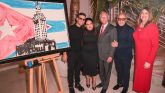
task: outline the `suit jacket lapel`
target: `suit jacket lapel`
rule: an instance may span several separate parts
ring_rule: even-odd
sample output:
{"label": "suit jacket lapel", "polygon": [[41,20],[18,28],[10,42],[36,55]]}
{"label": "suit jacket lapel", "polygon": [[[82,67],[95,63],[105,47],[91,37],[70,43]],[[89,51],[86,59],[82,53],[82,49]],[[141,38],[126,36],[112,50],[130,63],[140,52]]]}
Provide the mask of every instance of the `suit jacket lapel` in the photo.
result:
{"label": "suit jacket lapel", "polygon": [[99,25],[98,28],[98,33],[99,31],[98,38],[99,42],[100,41],[102,37],[101,35],[100,37],[100,31],[101,33],[100,29],[101,31],[101,25]]}
{"label": "suit jacket lapel", "polygon": [[98,28],[99,32],[99,39],[100,41],[109,30],[109,24],[110,26],[109,22],[108,24],[104,30],[104,32],[103,32],[101,37],[100,35],[101,26],[100,24]]}
{"label": "suit jacket lapel", "polygon": [[104,36],[108,31],[109,29],[108,30],[109,26],[109,22],[108,24],[104,30],[103,34],[102,35],[103,38]]}
{"label": "suit jacket lapel", "polygon": [[101,28],[101,25],[99,25],[98,28],[99,36],[100,34],[101,30],[100,32]]}

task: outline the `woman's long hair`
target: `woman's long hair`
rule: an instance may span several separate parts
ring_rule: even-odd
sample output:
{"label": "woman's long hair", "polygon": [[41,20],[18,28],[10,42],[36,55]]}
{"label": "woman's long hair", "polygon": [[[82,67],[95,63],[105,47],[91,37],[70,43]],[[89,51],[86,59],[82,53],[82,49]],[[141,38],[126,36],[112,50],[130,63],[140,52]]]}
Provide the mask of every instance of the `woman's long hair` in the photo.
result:
{"label": "woman's long hair", "polygon": [[137,20],[138,25],[141,24],[142,20],[141,19],[142,10],[145,10],[149,12],[149,17],[147,22],[146,23],[145,25],[144,23],[144,27],[151,23],[152,21],[153,23],[153,17],[152,10],[148,7],[144,7],[141,11]]}

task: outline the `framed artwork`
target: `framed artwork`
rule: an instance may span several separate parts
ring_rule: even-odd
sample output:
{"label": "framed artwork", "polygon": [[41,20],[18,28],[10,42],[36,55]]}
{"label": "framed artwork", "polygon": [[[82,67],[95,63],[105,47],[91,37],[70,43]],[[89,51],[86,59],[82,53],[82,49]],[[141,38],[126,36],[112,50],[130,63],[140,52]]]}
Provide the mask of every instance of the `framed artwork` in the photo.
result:
{"label": "framed artwork", "polygon": [[64,51],[70,47],[68,35],[68,32],[65,8],[65,4],[64,3],[56,2],[48,2],[36,1],[16,0],[0,0],[0,64],[3,63],[10,62],[18,60],[23,60],[28,58],[32,58],[45,55],[50,54],[56,53]]}

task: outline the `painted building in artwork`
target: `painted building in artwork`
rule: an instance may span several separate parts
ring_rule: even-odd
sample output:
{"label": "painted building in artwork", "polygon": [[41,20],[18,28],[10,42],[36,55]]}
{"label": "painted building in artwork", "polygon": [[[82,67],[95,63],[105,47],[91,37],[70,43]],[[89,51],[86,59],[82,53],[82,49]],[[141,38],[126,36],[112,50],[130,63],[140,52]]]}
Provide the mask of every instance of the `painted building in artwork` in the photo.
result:
{"label": "painted building in artwork", "polygon": [[17,56],[30,54],[38,52],[42,52],[54,50],[56,49],[56,44],[55,40],[49,40],[47,37],[47,31],[46,26],[47,26],[46,22],[46,18],[42,12],[41,13],[41,8],[39,3],[37,1],[36,7],[35,5],[36,11],[36,15],[35,13],[32,19],[34,23],[34,37],[27,40],[24,44],[17,46],[16,47],[16,54]]}
{"label": "painted building in artwork", "polygon": [[38,40],[45,40],[47,38],[46,25],[46,18],[42,12],[41,13],[41,8],[39,4],[37,4],[36,7],[36,14],[34,14],[33,20],[35,27],[34,26],[35,35],[35,39]]}

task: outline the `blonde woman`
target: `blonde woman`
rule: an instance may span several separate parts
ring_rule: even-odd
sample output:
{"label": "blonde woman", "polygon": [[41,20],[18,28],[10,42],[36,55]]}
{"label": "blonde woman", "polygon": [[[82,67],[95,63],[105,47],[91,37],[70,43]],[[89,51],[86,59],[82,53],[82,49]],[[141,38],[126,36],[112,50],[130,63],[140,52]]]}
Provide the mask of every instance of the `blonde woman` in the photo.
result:
{"label": "blonde woman", "polygon": [[134,75],[134,79],[133,90],[139,93],[148,93],[150,89],[151,81],[152,71],[154,62],[158,48],[159,44],[158,46],[159,36],[158,29],[155,23],[152,22],[153,18],[151,10],[147,7],[144,7],[141,11],[138,20],[138,25],[133,35],[135,42],[135,62]]}

